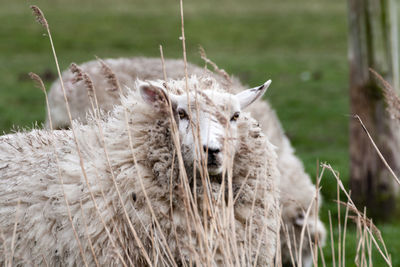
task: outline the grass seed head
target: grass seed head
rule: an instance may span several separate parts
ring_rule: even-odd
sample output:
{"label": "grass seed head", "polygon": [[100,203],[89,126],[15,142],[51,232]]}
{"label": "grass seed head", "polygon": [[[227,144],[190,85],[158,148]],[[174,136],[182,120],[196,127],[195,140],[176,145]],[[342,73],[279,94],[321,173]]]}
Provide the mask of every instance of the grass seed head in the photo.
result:
{"label": "grass seed head", "polygon": [[46,89],[44,84],[42,80],[39,75],[36,74],[32,72],[30,72],[29,75],[31,79],[35,82],[36,87],[40,89],[44,92],[46,92]]}
{"label": "grass seed head", "polygon": [[83,81],[86,87],[86,88],[90,94],[93,93],[94,89],[94,87],[93,82],[88,74],[81,68],[76,64],[71,62],[70,69],[73,74],[75,74],[75,78],[73,82],[76,83],[82,81]]}
{"label": "grass seed head", "polygon": [[101,66],[102,73],[105,77],[107,81],[111,87],[107,89],[107,91],[114,92],[114,91],[118,91],[119,87],[119,85],[118,80],[116,75],[112,70],[102,59],[98,58],[97,58]]}
{"label": "grass seed head", "polygon": [[378,80],[382,87],[383,91],[383,95],[385,99],[385,101],[387,105],[387,111],[390,115],[393,118],[400,121],[400,98],[397,94],[393,87],[379,74],[374,70],[370,68],[369,70],[375,77]]}
{"label": "grass seed head", "polygon": [[47,21],[43,13],[40,8],[35,5],[30,6],[31,10],[32,8],[33,13],[35,16],[38,23],[42,25],[42,26],[48,30],[49,28],[48,22]]}

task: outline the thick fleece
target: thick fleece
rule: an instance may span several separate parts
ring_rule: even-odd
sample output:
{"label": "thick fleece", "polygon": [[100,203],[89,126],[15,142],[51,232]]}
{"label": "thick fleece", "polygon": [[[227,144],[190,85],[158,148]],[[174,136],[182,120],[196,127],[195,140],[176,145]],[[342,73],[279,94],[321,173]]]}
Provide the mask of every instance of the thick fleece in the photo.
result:
{"label": "thick fleece", "polygon": [[[146,254],[154,265],[165,266],[191,260],[202,265],[206,259],[199,257],[202,244],[196,229],[188,230],[187,225],[194,225],[187,213],[182,191],[182,170],[177,166],[176,147],[172,141],[171,118],[166,107],[154,108],[143,102],[138,92],[127,90],[127,96],[122,98],[122,105],[116,106],[109,115],[101,119],[89,117],[88,126],[75,122],[74,127],[79,147],[78,151],[71,130],[52,131],[34,130],[0,137],[0,266],[11,261],[15,265],[81,266],[86,262],[91,267],[97,262],[100,266],[128,265],[133,264],[141,266],[146,264]],[[257,122],[244,112],[238,120],[239,146],[235,154],[231,177],[234,196],[234,235],[221,240],[219,234],[225,230],[213,224],[208,225],[208,243],[213,265],[224,265],[237,259],[227,254],[226,239],[235,238],[239,252],[247,248],[241,262],[263,266],[271,266],[274,261],[279,223],[279,203],[277,158],[274,147],[263,134]],[[224,91],[215,80],[192,77],[189,81],[190,90],[210,89]],[[222,185],[219,179],[208,182],[214,206],[222,210],[227,205],[225,200],[217,200]],[[165,87],[177,94],[184,91],[185,81],[168,81]],[[203,214],[204,188],[199,184],[197,188],[197,199],[199,214]],[[128,130],[133,141],[132,145],[137,164],[135,164],[130,148]],[[193,176],[193,172],[187,172],[188,183],[193,185]],[[199,98],[200,102],[207,106],[205,99]],[[151,201],[151,209],[146,201],[146,197]],[[219,216],[226,216],[222,211]]]}
{"label": "thick fleece", "polygon": [[[313,201],[316,195],[316,189],[309,176],[305,171],[302,163],[296,155],[283,129],[275,112],[267,101],[258,101],[247,108],[252,116],[259,122],[264,134],[268,137],[269,141],[277,147],[278,161],[278,167],[281,173],[280,188],[282,211],[282,220],[283,224],[281,232],[282,254],[283,263],[292,265],[287,239],[288,235],[284,233],[284,227],[288,229],[291,242],[292,255],[296,255],[294,249],[299,247],[301,229],[305,223],[302,219],[306,211]],[[123,90],[125,85],[131,86],[136,78],[145,79],[163,79],[163,72],[161,60],[156,58],[120,58],[104,60],[111,68],[119,80]],[[93,81],[99,101],[99,106],[106,111],[110,110],[113,105],[118,104],[120,100],[118,92],[107,90],[110,86],[101,69],[99,62],[91,61],[81,65],[82,69],[88,73]],[[66,85],[73,118],[79,118],[82,122],[86,122],[86,112],[91,109],[84,82],[73,84],[73,75],[68,71],[63,71],[63,79]],[[52,86],[49,94],[51,114],[56,127],[68,127],[69,123],[59,81],[56,81]],[[246,89],[237,78],[231,77],[229,81],[223,77],[198,66],[188,63],[188,73],[203,76],[211,76],[221,84],[226,91],[237,93]],[[321,244],[324,245],[326,234],[325,227],[318,217],[314,205],[306,225],[312,240],[317,236]],[[167,59],[164,64],[168,78],[176,79],[184,77],[184,64],[182,60]],[[303,264],[310,262],[311,253],[308,236],[304,240],[302,256]],[[319,204],[323,201],[320,196]]]}

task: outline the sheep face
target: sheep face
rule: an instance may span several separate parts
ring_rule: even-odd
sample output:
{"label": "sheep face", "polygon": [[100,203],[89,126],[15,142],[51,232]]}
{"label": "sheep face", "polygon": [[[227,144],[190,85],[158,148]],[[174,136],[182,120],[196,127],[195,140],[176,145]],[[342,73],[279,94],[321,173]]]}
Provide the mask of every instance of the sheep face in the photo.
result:
{"label": "sheep face", "polygon": [[183,159],[186,167],[192,167],[195,161],[197,167],[206,166],[209,174],[214,176],[222,174],[224,168],[234,157],[238,147],[238,130],[237,126],[241,111],[263,95],[271,82],[268,81],[261,86],[246,90],[236,95],[215,90],[192,91],[178,95],[169,93],[161,83],[150,82],[146,83],[139,83],[139,89],[142,97],[145,102],[157,108],[170,107],[173,113],[178,128]]}
{"label": "sheep face", "polygon": [[186,165],[197,161],[197,167],[204,163],[210,175],[217,175],[221,173],[224,165],[224,161],[231,159],[236,150],[237,144],[237,121],[240,117],[240,103],[236,96],[211,90],[206,90],[196,96],[195,93],[185,94],[177,96],[171,96],[174,102],[178,128],[179,132],[182,149]]}

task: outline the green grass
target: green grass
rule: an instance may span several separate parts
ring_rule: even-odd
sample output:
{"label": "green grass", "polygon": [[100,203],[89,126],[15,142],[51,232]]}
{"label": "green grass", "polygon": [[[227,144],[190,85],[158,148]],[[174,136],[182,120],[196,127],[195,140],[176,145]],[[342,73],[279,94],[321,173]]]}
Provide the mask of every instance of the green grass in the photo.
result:
{"label": "green grass", "polygon": [[[273,83],[266,97],[277,111],[286,131],[310,175],[315,177],[317,161],[330,163],[339,172],[344,183],[348,183],[349,164],[348,149],[348,79],[346,5],[345,1],[317,0],[259,0],[243,1],[237,0],[201,1],[187,0],[185,4],[185,28],[187,41],[188,59],[195,63],[201,63],[198,53],[198,46],[202,45],[210,58],[227,71],[240,77],[243,82],[253,86],[272,78]],[[44,12],[49,22],[61,67],[66,68],[70,62],[82,62],[94,59],[95,54],[100,57],[147,56],[157,57],[159,44],[163,45],[165,57],[177,58],[182,56],[180,37],[180,22],[178,1],[166,0],[113,1],[99,0],[76,1],[47,0],[35,2]],[[0,43],[0,131],[9,133],[14,126],[31,128],[35,121],[43,123],[45,111],[43,95],[25,75],[29,72],[56,74],[55,67],[48,40],[42,28],[35,22],[27,3],[22,1],[0,0],[0,32],[2,37]],[[335,216],[336,181],[330,175],[326,175],[321,182],[324,202],[321,213],[323,220],[328,223],[328,209]],[[400,234],[393,223],[379,226],[393,256],[394,267],[400,265],[395,252],[400,251]],[[351,266],[354,260],[354,247],[355,231],[351,228],[348,233],[349,252],[346,261]],[[374,253],[375,265],[380,267],[383,263]],[[329,263],[330,249],[324,249]],[[46,80],[47,87],[53,78]]]}

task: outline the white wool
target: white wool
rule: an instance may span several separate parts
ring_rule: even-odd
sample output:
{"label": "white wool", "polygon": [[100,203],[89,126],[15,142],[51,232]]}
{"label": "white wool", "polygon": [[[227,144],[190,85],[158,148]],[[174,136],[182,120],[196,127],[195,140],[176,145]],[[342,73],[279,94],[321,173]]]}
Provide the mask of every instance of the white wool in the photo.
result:
{"label": "white wool", "polygon": [[[122,98],[122,105],[116,107],[109,115],[100,120],[88,116],[88,126],[75,122],[74,127],[79,147],[80,159],[71,130],[53,131],[37,130],[0,137],[0,237],[4,240],[0,249],[0,266],[10,259],[12,245],[14,241],[13,264],[18,265],[83,266],[83,257],[89,266],[95,265],[92,248],[100,266],[121,265],[123,261],[140,266],[144,265],[146,260],[125,216],[124,207],[139,239],[151,260],[156,260],[160,266],[169,265],[161,236],[164,235],[173,259],[178,262],[193,260],[202,265],[204,258],[196,258],[201,247],[198,242],[196,233],[188,233],[185,211],[180,180],[182,176],[177,165],[177,160],[173,161],[176,149],[173,143],[169,116],[166,107],[155,108],[143,102],[137,91],[127,91],[127,96]],[[246,247],[244,261],[261,266],[271,265],[274,260],[279,222],[279,196],[277,185],[279,178],[275,149],[262,133],[255,120],[243,111],[237,122],[239,146],[234,157],[231,177],[234,196],[234,223],[238,249]],[[210,253],[215,253],[211,264],[221,265],[233,259],[221,252],[226,240],[216,240],[218,232],[226,229],[218,229],[209,237]],[[192,77],[189,81],[190,91],[195,88],[201,92],[206,89],[223,90],[215,80]],[[218,200],[222,182],[210,180],[209,188],[215,207],[221,209],[226,205],[225,200]],[[203,214],[204,188],[199,184],[196,191],[199,214]],[[183,91],[184,81],[170,81],[166,85],[174,94]],[[137,164],[133,162],[125,119],[126,112],[135,155]],[[192,172],[188,171],[188,180],[196,184]],[[152,211],[148,205],[142,186],[151,202]],[[104,144],[108,151],[110,166],[105,155]],[[72,224],[69,219],[66,200],[69,204]],[[75,229],[79,243],[76,239],[72,225]],[[228,241],[234,236],[224,236]],[[15,222],[17,230],[13,235]],[[215,216],[223,216],[223,211]],[[117,186],[113,183],[113,175]],[[80,253],[80,245],[84,256]]]}
{"label": "white wool", "polygon": [[[302,163],[294,153],[294,150],[284,132],[275,112],[266,101],[257,101],[247,109],[258,122],[271,143],[278,147],[278,167],[282,175],[280,182],[282,213],[282,221],[289,230],[294,229],[297,242],[296,247],[299,247],[300,232],[303,224],[295,222],[302,217],[316,195],[316,190],[309,176],[305,171]],[[132,85],[136,78],[147,79],[163,79],[162,60],[153,58],[120,58],[104,60],[116,75],[121,85]],[[88,73],[93,81],[98,98],[100,107],[105,110],[110,110],[112,106],[120,102],[117,92],[106,91],[110,86],[101,71],[99,63],[94,60],[81,65],[82,69]],[[78,118],[85,123],[86,113],[90,107],[84,83],[72,84],[73,76],[69,71],[63,71],[63,79],[67,86],[68,97],[73,118]],[[52,85],[49,95],[52,117],[56,127],[68,126],[69,122],[65,108],[64,100],[59,82],[57,81]],[[188,73],[200,76],[212,76],[228,91],[237,93],[246,89],[234,76],[230,82],[218,75],[192,64],[188,63]],[[319,237],[320,242],[324,244],[326,235],[324,226],[315,213],[315,208],[312,208],[307,226],[313,241],[315,236]],[[184,65],[182,60],[166,59],[165,66],[168,78],[175,79],[184,77]],[[282,229],[281,233],[282,253],[282,261],[290,264],[290,255],[285,236]],[[307,238],[305,238],[302,255],[304,262],[310,262],[311,253]],[[293,240],[291,240],[292,249],[294,249]],[[316,227],[314,221],[318,222]]]}
{"label": "white wool", "polygon": [[[292,265],[288,244],[287,235],[290,235],[290,244],[293,255],[296,255],[295,248],[299,249],[301,232],[305,222],[302,219],[311,204],[312,206],[309,216],[305,226],[310,235],[312,241],[314,242],[316,235],[322,247],[325,243],[326,237],[326,229],[316,213],[315,204],[316,192],[316,188],[308,174],[305,172],[303,164],[295,154],[295,152],[283,130],[274,110],[264,101],[259,101],[248,108],[253,117],[257,119],[261,127],[271,143],[277,147],[278,161],[278,167],[281,174],[280,187],[280,198],[282,209],[282,218],[281,235],[280,239],[282,248],[282,260],[284,264]],[[308,234],[306,234],[302,246],[302,258],[303,266],[311,266],[312,260]],[[322,198],[319,194],[319,207],[322,202]],[[289,233],[284,233],[284,228],[288,229]]]}

